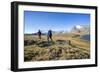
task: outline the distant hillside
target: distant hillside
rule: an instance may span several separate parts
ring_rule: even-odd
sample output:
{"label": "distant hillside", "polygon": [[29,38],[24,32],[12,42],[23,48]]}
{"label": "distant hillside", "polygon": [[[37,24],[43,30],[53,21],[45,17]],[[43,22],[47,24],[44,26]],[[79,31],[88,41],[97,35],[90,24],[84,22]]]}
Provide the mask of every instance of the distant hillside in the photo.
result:
{"label": "distant hillside", "polygon": [[[52,34],[60,34],[67,33],[67,31],[52,31]],[[38,35],[38,33],[36,32],[34,33],[25,33],[25,35]],[[43,35],[47,35],[48,33],[48,31],[41,31],[42,36]]]}

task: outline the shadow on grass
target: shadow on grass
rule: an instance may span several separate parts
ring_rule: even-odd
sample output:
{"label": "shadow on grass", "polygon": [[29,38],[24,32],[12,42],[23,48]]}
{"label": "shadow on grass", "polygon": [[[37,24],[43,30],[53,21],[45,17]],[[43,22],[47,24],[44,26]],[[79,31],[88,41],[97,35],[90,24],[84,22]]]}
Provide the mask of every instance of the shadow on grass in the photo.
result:
{"label": "shadow on grass", "polygon": [[53,41],[43,41],[39,42],[36,44],[40,47],[48,47],[54,45],[56,43]]}
{"label": "shadow on grass", "polygon": [[45,41],[41,40],[43,41],[39,40],[24,40],[24,46],[35,45],[39,46],[40,47],[48,47],[56,44],[57,45],[63,45],[70,44],[68,39],[66,42],[66,40],[62,40],[50,41]]}
{"label": "shadow on grass", "polygon": [[24,46],[35,45],[39,46],[40,47],[48,47],[55,44],[55,42],[53,41],[45,41],[41,40],[43,41],[39,40],[24,40]]}

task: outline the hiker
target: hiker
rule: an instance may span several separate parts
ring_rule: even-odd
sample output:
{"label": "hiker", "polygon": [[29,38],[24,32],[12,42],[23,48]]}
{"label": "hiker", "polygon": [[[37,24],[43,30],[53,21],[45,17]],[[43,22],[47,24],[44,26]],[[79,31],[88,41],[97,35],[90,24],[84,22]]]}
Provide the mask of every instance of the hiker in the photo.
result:
{"label": "hiker", "polygon": [[52,42],[52,32],[53,31],[49,30],[47,35],[47,39],[49,42],[49,38]]}
{"label": "hiker", "polygon": [[41,39],[41,31],[39,29],[38,34],[39,39]]}

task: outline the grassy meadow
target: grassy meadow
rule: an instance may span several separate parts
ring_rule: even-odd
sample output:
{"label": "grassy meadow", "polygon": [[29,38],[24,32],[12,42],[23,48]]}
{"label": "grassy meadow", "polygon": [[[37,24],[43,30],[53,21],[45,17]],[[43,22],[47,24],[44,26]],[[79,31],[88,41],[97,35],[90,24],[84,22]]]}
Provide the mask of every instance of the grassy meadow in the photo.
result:
{"label": "grassy meadow", "polygon": [[54,34],[53,37],[53,41],[49,41],[48,43],[47,38],[47,36],[46,35],[42,35],[42,38],[40,39],[39,40],[37,35],[30,35],[24,34],[24,60],[25,62],[34,61],[43,61],[58,60],[65,60],[80,59],[89,59],[90,57],[90,42],[85,40],[81,39],[79,35],[71,34],[72,33],[69,33],[65,34]]}

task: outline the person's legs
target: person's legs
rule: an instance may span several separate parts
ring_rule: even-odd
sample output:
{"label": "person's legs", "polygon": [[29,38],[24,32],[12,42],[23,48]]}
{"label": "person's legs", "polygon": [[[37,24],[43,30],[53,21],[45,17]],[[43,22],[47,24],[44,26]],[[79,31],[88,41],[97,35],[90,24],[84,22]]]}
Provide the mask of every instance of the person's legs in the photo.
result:
{"label": "person's legs", "polygon": [[52,40],[52,36],[50,36],[51,42]]}
{"label": "person's legs", "polygon": [[40,38],[41,40],[41,36],[40,34]]}
{"label": "person's legs", "polygon": [[39,35],[39,39],[41,39],[41,35]]}
{"label": "person's legs", "polygon": [[49,36],[47,36],[47,41],[49,41]]}

